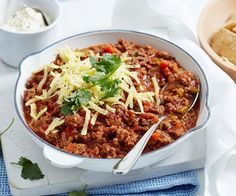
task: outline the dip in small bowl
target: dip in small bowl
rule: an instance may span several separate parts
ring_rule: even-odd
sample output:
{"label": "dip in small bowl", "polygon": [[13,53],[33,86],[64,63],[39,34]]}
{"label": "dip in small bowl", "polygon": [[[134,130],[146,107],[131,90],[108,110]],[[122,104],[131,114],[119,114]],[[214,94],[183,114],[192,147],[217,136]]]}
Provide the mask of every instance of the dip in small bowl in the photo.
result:
{"label": "dip in small bowl", "polygon": [[0,17],[3,19],[0,25],[0,57],[2,61],[11,66],[17,67],[22,59],[29,54],[43,49],[48,45],[56,41],[55,39],[57,34],[56,27],[58,22],[61,15],[61,6],[57,0],[52,0],[48,1],[44,0],[36,0],[32,1],[28,0],[25,0],[25,2],[29,7],[36,8],[40,9],[46,15],[50,25],[47,26],[43,23],[41,14],[36,12],[30,8],[25,8],[19,4],[15,1],[12,2],[15,3],[8,6],[6,6],[7,11],[0,13]]}
{"label": "dip in small bowl", "polygon": [[18,10],[10,16],[7,20],[5,24],[3,24],[3,28],[7,28],[5,29],[8,30],[18,32],[32,32],[42,30],[44,29],[48,26],[45,22],[42,13],[38,12],[33,8],[29,7],[25,7],[23,8]]}

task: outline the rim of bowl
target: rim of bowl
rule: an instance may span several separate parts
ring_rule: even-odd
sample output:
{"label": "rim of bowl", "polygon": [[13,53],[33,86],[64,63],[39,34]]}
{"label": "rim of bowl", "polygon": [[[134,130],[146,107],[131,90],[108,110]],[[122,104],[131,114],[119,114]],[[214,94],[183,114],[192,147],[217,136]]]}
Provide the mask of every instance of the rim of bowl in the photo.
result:
{"label": "rim of bowl", "polygon": [[[209,105],[209,86],[205,73],[197,61],[187,52],[183,49],[177,45],[167,40],[151,34],[145,33],[138,31],[119,29],[107,29],[105,30],[96,30],[83,33],[81,33],[71,36],[67,37],[56,42],[37,52],[30,54],[24,58],[22,60],[19,64],[18,68],[19,74],[16,83],[14,91],[14,103],[17,114],[20,120],[24,126],[29,132],[31,134],[38,140],[39,140],[45,145],[52,147],[52,148],[57,150],[68,155],[87,160],[103,160],[107,161],[118,160],[121,158],[99,158],[87,157],[71,153],[66,151],[51,144],[43,139],[39,136],[31,129],[28,126],[25,122],[23,117],[20,112],[17,103],[17,99],[16,94],[19,81],[19,80],[21,76],[21,67],[25,59],[29,57],[34,55],[39,54],[45,50],[63,41],[68,40],[75,37],[100,33],[128,33],[147,36],[164,41],[185,53],[196,65],[199,69],[203,76],[205,84],[206,84],[206,91],[204,96],[206,97],[205,104],[204,103],[203,108],[205,107],[207,111],[207,116],[206,118],[201,124],[190,129],[183,135],[178,138],[173,142],[155,150],[142,154],[141,157],[145,157],[151,154],[153,154],[159,151],[161,151],[176,143],[180,140],[186,137],[195,131],[204,128],[209,120],[211,115]],[[201,115],[200,113],[198,117]]]}
{"label": "rim of bowl", "polygon": [[49,0],[52,2],[57,6],[58,10],[57,15],[56,13],[56,18],[54,19],[52,23],[51,23],[47,26],[46,27],[46,28],[41,29],[30,32],[31,31],[27,32],[13,31],[13,30],[5,28],[1,25],[0,26],[0,30],[5,31],[3,32],[19,35],[30,35],[39,34],[48,30],[54,27],[57,23],[61,17],[62,15],[62,8],[60,2],[57,0]]}

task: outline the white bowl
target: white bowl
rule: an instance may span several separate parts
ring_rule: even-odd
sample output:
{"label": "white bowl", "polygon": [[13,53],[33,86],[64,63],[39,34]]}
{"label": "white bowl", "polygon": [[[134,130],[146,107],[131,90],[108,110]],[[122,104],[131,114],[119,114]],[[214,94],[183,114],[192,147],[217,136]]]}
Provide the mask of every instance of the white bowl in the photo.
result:
{"label": "white bowl", "polygon": [[26,81],[34,70],[52,61],[55,57],[55,53],[58,48],[62,48],[67,45],[73,48],[85,48],[92,45],[115,42],[119,38],[123,38],[126,40],[132,41],[138,44],[147,44],[164,51],[168,51],[171,55],[175,57],[182,67],[198,75],[201,82],[200,105],[200,114],[196,126],[190,130],[184,135],[178,139],[173,143],[162,148],[142,155],[136,164],[133,169],[143,168],[144,167],[149,166],[167,157],[175,150],[177,150],[179,145],[191,136],[193,132],[200,131],[205,127],[210,115],[208,104],[208,84],[204,72],[195,60],[186,52],[177,46],[167,41],[155,36],[138,32],[118,30],[107,30],[103,31],[96,31],[77,35],[67,38],[56,43],[37,53],[28,56],[21,62],[19,78],[18,78],[15,90],[15,106],[20,119],[26,128],[27,131],[35,142],[43,148],[44,156],[54,165],[65,168],[76,167],[88,170],[111,172],[114,165],[119,159],[95,158],[90,158],[71,154],[55,147],[43,140],[38,136],[28,127],[24,117],[22,99]]}
{"label": "white bowl", "polygon": [[[55,27],[61,15],[61,7],[58,0],[33,0],[35,1],[29,0],[24,0],[25,3],[31,7],[41,9],[48,17],[51,23],[47,27],[41,30],[32,32],[17,32],[6,28],[1,25],[0,28],[0,57],[5,63],[14,67],[18,67],[19,64],[22,59],[29,54],[43,49],[44,48],[55,41],[55,36],[57,32]],[[23,8],[18,4],[16,2],[18,1],[13,1],[15,4],[10,8],[10,13],[0,13],[1,18],[7,18],[1,14],[7,14],[10,16],[18,10]]]}
{"label": "white bowl", "polygon": [[236,83],[236,65],[228,61],[227,61],[216,53],[212,48],[210,44],[212,38],[214,34],[220,30],[222,28],[223,28],[230,16],[236,13],[236,0],[212,0],[204,9],[201,14],[199,18],[198,25],[198,36],[202,47],[205,51],[220,68],[223,69]]}

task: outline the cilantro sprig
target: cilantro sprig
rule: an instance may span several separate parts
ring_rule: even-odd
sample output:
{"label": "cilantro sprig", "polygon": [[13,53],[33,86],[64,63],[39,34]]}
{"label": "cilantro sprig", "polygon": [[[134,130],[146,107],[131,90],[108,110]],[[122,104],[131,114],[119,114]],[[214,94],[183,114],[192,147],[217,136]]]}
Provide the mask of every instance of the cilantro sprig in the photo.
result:
{"label": "cilantro sprig", "polygon": [[17,163],[13,162],[11,162],[11,164],[18,165],[18,166],[22,166],[21,177],[25,179],[34,180],[36,180],[44,178],[44,173],[43,175],[37,163],[34,163],[30,160],[25,157],[21,157]]}
{"label": "cilantro sprig", "polygon": [[70,97],[64,100],[63,107],[62,105],[61,112],[65,115],[71,114],[74,112],[72,111],[77,111],[83,105],[85,105],[91,100],[92,94],[89,90],[85,89],[81,89],[79,90],[74,92],[74,94]]}
{"label": "cilantro sprig", "polygon": [[112,80],[111,77],[114,73],[120,66],[121,64],[121,60],[120,58],[109,54],[107,53],[103,55],[100,60],[95,59],[97,58],[91,57],[90,56],[90,60],[93,68],[95,68],[98,72],[102,72],[103,73],[98,75],[92,76],[84,76],[83,79],[86,83],[92,83],[92,86],[99,85],[101,88],[102,93],[103,91],[103,95],[102,99],[105,99],[109,97],[113,97],[118,93],[119,89],[118,85],[120,82],[120,80],[118,79]]}
{"label": "cilantro sprig", "polygon": [[90,57],[90,61],[92,65],[92,68],[94,68],[97,70],[98,74],[94,76],[89,76],[87,75],[83,76],[83,80],[87,83],[92,83],[93,85],[91,86],[100,85],[105,81],[109,79],[120,66],[121,64],[121,60],[120,58],[113,55],[107,53],[103,55],[100,60],[99,60],[94,57]]}
{"label": "cilantro sprig", "polygon": [[112,80],[108,79],[106,80],[101,83],[100,84],[102,92],[103,90],[103,95],[102,99],[107,99],[105,98],[113,97],[118,94],[119,88],[118,84],[122,82],[118,79]]}
{"label": "cilantro sprig", "polygon": [[108,54],[110,53],[105,53],[99,60],[94,57],[90,56],[89,58],[92,65],[92,68],[95,68],[98,72],[102,72],[106,74],[108,74],[114,72],[119,67],[121,63],[121,59],[118,57],[114,55]]}

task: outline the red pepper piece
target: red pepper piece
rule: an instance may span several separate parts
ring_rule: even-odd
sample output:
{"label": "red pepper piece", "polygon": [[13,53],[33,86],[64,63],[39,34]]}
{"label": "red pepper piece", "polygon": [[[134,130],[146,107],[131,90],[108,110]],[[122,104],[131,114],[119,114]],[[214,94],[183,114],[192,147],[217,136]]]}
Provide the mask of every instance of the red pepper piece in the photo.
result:
{"label": "red pepper piece", "polygon": [[163,71],[164,70],[168,67],[168,64],[164,62],[161,62],[160,65]]}
{"label": "red pepper piece", "polygon": [[114,53],[114,48],[111,46],[109,45],[104,49],[105,53],[110,53],[110,54]]}

